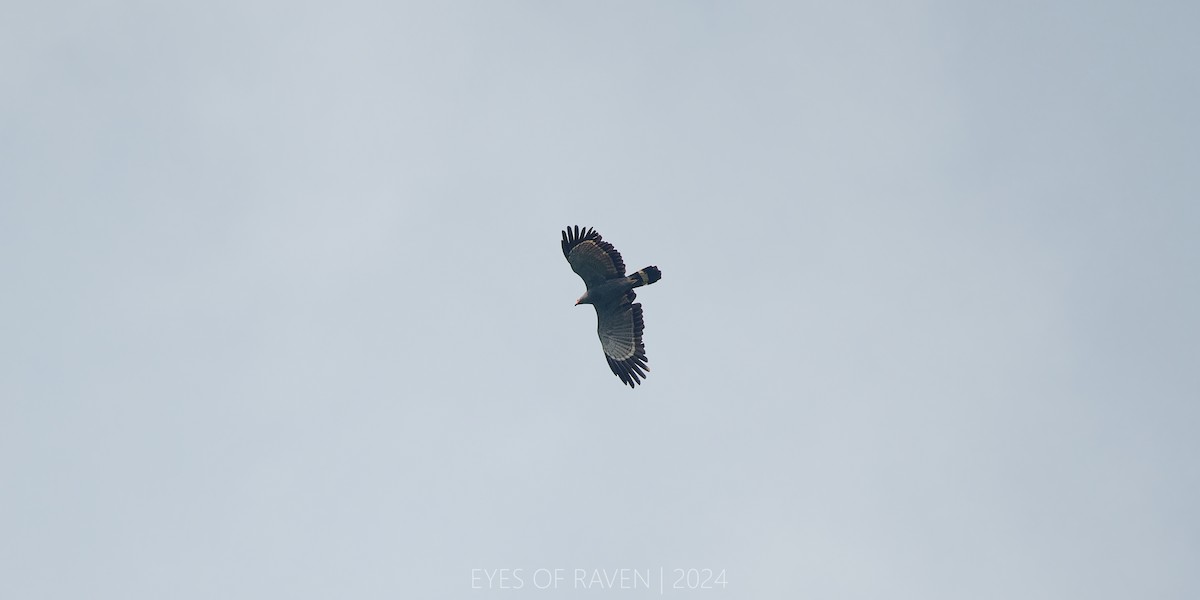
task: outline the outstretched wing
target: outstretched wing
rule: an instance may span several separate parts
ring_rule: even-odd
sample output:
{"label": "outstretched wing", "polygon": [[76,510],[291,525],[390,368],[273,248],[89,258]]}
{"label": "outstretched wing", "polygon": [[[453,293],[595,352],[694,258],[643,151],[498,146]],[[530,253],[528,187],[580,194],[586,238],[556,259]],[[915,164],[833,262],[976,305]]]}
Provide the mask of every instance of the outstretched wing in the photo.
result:
{"label": "outstretched wing", "polygon": [[603,241],[602,237],[592,228],[581,229],[578,225],[562,232],[562,246],[564,255],[573,269],[583,280],[588,289],[601,284],[610,279],[625,276],[625,266],[620,254],[610,243]]}
{"label": "outstretched wing", "polygon": [[649,370],[642,336],[644,327],[641,303],[634,303],[635,295],[633,291],[629,291],[619,301],[608,306],[595,305],[598,319],[597,329],[608,364],[612,370],[623,382],[633,388],[644,378]]}

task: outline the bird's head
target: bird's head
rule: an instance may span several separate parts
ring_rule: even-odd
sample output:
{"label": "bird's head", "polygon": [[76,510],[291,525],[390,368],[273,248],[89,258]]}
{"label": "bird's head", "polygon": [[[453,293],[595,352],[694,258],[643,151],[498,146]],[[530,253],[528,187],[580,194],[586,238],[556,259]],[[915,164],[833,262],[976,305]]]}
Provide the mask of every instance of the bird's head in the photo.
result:
{"label": "bird's head", "polygon": [[576,301],[575,305],[577,306],[581,304],[587,304],[591,302],[587,292],[586,292]]}

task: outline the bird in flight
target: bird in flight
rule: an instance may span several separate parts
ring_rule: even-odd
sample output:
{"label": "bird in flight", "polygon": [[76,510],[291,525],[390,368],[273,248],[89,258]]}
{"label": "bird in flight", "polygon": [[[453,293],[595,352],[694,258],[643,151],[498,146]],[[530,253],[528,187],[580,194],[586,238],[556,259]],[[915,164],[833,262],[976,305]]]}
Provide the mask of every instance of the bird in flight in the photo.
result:
{"label": "bird in flight", "polygon": [[639,384],[649,370],[642,336],[644,327],[641,303],[634,303],[636,296],[632,289],[657,282],[661,277],[661,271],[655,266],[649,266],[629,276],[625,275],[625,265],[619,252],[593,229],[575,226],[562,231],[562,250],[573,271],[582,278],[587,289],[575,304],[592,304],[596,311],[598,322],[597,330],[607,362],[614,374],[632,388]]}

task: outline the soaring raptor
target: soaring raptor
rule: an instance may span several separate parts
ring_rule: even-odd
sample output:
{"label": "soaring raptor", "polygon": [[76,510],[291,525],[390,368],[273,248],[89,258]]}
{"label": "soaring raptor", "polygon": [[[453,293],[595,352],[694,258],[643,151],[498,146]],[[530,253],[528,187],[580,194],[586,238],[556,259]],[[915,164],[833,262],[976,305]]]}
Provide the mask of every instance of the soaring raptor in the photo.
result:
{"label": "soaring raptor", "polygon": [[657,266],[649,266],[629,276],[625,275],[625,265],[619,252],[593,229],[575,226],[562,232],[562,250],[573,271],[581,277],[587,289],[575,304],[592,304],[596,311],[598,320],[597,330],[608,365],[621,381],[633,388],[644,379],[649,370],[642,336],[644,327],[641,303],[634,303],[636,296],[632,289],[657,282],[662,276]]}

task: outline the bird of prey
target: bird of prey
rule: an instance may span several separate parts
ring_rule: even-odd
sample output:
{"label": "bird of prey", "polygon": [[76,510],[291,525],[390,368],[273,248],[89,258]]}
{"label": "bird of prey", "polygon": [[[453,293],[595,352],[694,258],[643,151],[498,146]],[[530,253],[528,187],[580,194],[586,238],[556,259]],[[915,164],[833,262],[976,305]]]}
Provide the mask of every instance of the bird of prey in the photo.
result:
{"label": "bird of prey", "polygon": [[649,370],[642,336],[644,327],[641,304],[633,302],[636,296],[632,289],[657,282],[662,276],[657,266],[649,266],[629,276],[625,275],[625,265],[619,252],[593,229],[575,226],[562,232],[562,250],[573,271],[582,278],[587,289],[575,304],[592,304],[596,311],[598,322],[597,330],[607,362],[614,374],[633,389],[644,378]]}

